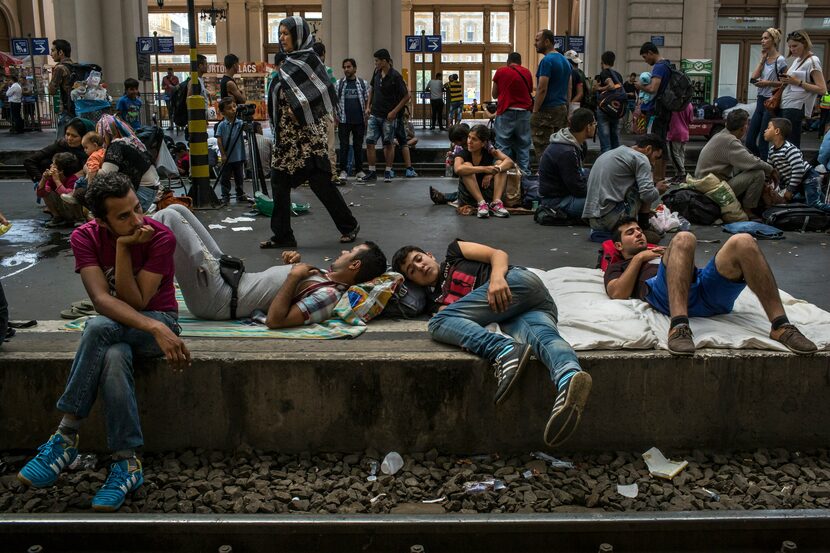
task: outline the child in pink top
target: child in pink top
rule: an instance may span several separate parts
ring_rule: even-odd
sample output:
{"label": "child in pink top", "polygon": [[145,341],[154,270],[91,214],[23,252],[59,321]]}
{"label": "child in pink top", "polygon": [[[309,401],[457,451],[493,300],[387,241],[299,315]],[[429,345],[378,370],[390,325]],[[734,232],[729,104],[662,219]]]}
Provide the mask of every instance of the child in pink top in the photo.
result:
{"label": "child in pink top", "polygon": [[689,127],[693,117],[693,108],[690,102],[683,110],[676,112],[672,112],[669,127],[667,134],[667,139],[671,160],[675,170],[675,177],[685,178],[686,174],[685,167],[685,145],[689,140]]}
{"label": "child in pink top", "polygon": [[67,152],[61,152],[54,155],[50,168],[44,172],[38,185],[36,191],[37,196],[43,198],[46,206],[53,218],[45,226],[49,228],[71,225],[76,221],[85,222],[81,206],[74,204],[70,204],[61,199],[61,195],[66,194],[72,195],[78,175],[72,171],[77,170],[78,160],[74,154]]}

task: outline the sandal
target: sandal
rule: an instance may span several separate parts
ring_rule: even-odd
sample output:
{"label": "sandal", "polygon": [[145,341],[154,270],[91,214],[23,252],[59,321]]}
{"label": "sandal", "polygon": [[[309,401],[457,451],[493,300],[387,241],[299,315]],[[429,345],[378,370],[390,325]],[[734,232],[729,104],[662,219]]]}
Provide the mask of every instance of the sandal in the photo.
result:
{"label": "sandal", "polygon": [[272,239],[265,240],[267,241],[260,242],[260,248],[263,249],[293,248],[297,247],[297,243],[295,239],[285,240],[281,241],[277,241]]}
{"label": "sandal", "polygon": [[359,224],[357,224],[353,230],[347,234],[342,235],[339,240],[340,243],[350,243],[354,242],[360,230]]}

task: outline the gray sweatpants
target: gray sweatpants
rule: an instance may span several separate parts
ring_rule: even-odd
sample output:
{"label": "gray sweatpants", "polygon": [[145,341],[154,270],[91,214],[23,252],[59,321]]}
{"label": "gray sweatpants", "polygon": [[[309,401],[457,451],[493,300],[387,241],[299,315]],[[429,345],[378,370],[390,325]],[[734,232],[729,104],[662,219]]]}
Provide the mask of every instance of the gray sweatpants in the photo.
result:
{"label": "gray sweatpants", "polygon": [[[222,279],[218,260],[223,253],[209,232],[189,209],[181,205],[173,204],[155,214],[153,218],[171,229],[176,237],[177,244],[174,256],[176,278],[188,309],[195,317],[211,320],[229,320],[230,316],[231,287]],[[291,269],[290,265],[273,267],[260,273],[244,273],[239,284],[237,318],[248,318],[257,308],[266,311]]]}

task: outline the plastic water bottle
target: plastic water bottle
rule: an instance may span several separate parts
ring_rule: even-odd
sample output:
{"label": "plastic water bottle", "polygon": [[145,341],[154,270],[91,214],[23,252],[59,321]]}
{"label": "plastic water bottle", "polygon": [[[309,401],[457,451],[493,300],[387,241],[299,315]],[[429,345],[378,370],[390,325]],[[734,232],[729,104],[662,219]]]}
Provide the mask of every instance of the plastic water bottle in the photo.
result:
{"label": "plastic water bottle", "polygon": [[393,475],[399,471],[403,466],[404,462],[399,453],[393,451],[386,455],[381,464],[381,470],[384,474]]}

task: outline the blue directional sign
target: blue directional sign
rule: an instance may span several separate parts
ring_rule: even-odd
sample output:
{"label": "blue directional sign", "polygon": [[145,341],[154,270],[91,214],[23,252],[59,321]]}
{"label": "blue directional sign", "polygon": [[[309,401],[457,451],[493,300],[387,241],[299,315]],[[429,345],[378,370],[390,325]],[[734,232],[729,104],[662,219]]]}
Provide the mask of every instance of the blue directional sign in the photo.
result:
{"label": "blue directional sign", "polygon": [[30,54],[29,44],[29,40],[25,38],[11,38],[12,54],[15,56],[26,56]]}
{"label": "blue directional sign", "polygon": [[32,47],[32,51],[33,55],[48,55],[50,51],[50,46],[48,38],[31,38]]}
{"label": "blue directional sign", "polygon": [[156,37],[158,53],[161,54],[174,54],[174,37]]}
{"label": "blue directional sign", "polygon": [[156,52],[155,41],[154,37],[138,37],[138,52],[141,54],[153,54]]}
{"label": "blue directional sign", "polygon": [[406,52],[422,52],[423,48],[422,35],[406,35],[405,40]]}
{"label": "blue directional sign", "polygon": [[665,46],[665,35],[651,35],[650,38],[652,43],[656,46],[661,47]]}
{"label": "blue directional sign", "polygon": [[425,46],[425,51],[429,53],[437,53],[442,51],[442,42],[441,35],[426,35],[425,38],[426,43]]}
{"label": "blue directional sign", "polygon": [[566,36],[554,35],[554,49],[561,53],[565,53],[565,46],[566,40],[565,42]]}

